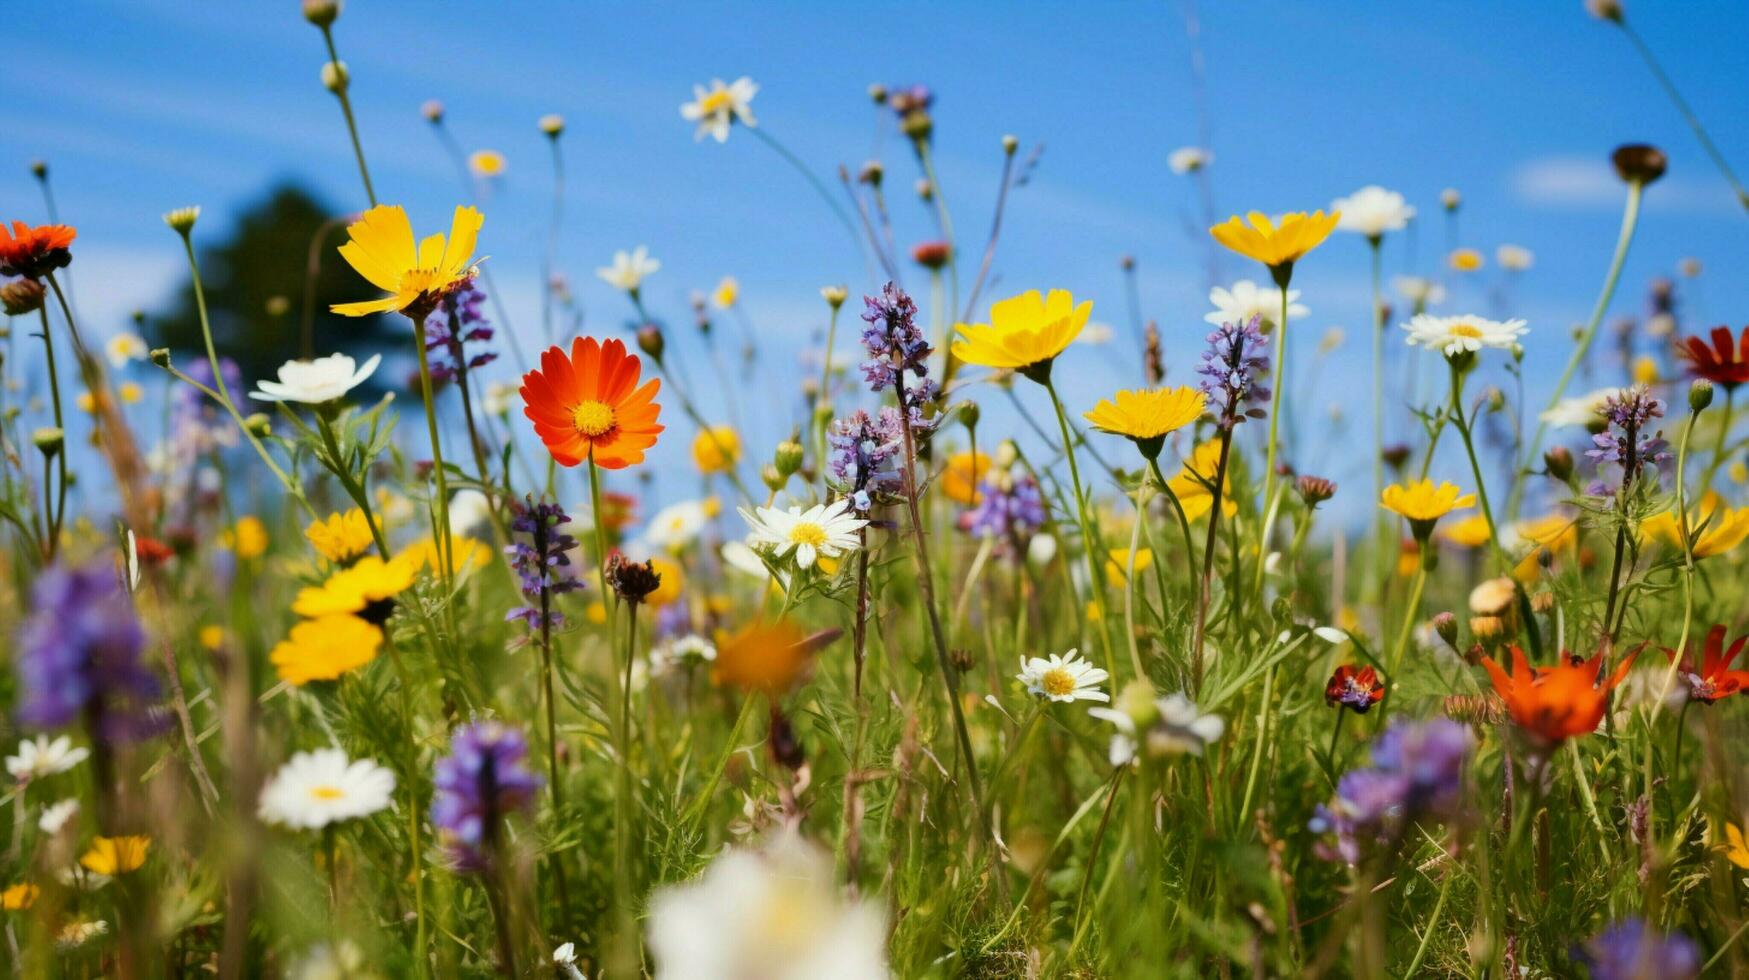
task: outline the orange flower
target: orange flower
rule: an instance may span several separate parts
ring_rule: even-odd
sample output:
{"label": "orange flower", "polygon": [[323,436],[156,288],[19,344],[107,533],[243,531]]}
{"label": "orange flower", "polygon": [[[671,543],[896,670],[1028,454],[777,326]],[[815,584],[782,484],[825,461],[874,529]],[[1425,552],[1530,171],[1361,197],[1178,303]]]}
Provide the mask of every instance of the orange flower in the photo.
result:
{"label": "orange flower", "polygon": [[592,337],[574,339],[569,356],[556,345],[541,355],[541,367],[524,375],[520,392],[525,402],[525,414],[555,460],[568,468],[589,459],[604,469],[620,469],[640,462],[664,427],[656,422],[661,407],[653,401],[661,383],[656,378],[638,388],[642,363],[637,356],[627,354],[623,341],[613,339],[600,343]]}
{"label": "orange flower", "polygon": [[68,265],[71,260],[70,247],[76,236],[76,229],[63,225],[46,225],[33,228],[20,221],[14,221],[10,232],[0,223],[0,275],[17,276],[35,279]]}
{"label": "orange flower", "polygon": [[1599,685],[1602,657],[1601,651],[1585,661],[1564,653],[1558,666],[1532,669],[1519,646],[1510,646],[1512,657],[1511,677],[1491,657],[1483,656],[1482,662],[1514,722],[1527,732],[1553,743],[1594,731],[1603,717],[1609,691],[1625,678],[1639,651],[1630,653],[1611,676]]}
{"label": "orange flower", "polygon": [[714,675],[715,681],[751,691],[762,691],[774,698],[788,690],[809,666],[813,649],[797,628],[786,619],[772,622],[755,622],[719,643]]}

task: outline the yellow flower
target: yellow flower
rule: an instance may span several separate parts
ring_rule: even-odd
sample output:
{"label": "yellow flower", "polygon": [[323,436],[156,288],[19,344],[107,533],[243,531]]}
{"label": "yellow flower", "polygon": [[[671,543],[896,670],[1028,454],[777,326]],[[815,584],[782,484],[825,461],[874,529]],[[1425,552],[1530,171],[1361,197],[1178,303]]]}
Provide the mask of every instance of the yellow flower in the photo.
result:
{"label": "yellow flower", "polygon": [[209,624],[201,627],[198,633],[198,639],[201,646],[206,650],[215,651],[225,642],[226,634],[222,627],[213,624]]}
{"label": "yellow flower", "polygon": [[348,227],[349,241],[340,247],[340,254],[366,280],[389,294],[377,300],[333,305],[332,311],[347,316],[361,316],[381,312],[401,312],[420,304],[433,302],[441,293],[469,275],[483,215],[473,206],[457,207],[447,241],[441,232],[416,243],[410,222],[402,206],[375,206]]}
{"label": "yellow flower", "polygon": [[1431,532],[1436,521],[1456,509],[1466,509],[1474,506],[1476,498],[1473,494],[1462,494],[1458,487],[1445,481],[1436,487],[1431,480],[1424,479],[1408,485],[1392,485],[1385,488],[1381,497],[1381,506],[1406,518],[1418,540],[1425,540]]}
{"label": "yellow flower", "polygon": [[[1211,439],[1196,446],[1178,473],[1168,481],[1168,487],[1178,499],[1187,521],[1194,522],[1209,513],[1213,505],[1213,496],[1210,490],[1219,464],[1220,446],[1219,440]],[[1227,496],[1223,485],[1222,515],[1228,519],[1237,514],[1237,504]]]}
{"label": "yellow flower", "polygon": [[1480,252],[1471,248],[1460,248],[1451,252],[1448,258],[1448,264],[1454,271],[1463,272],[1471,272],[1479,270],[1483,267],[1485,260]]}
{"label": "yellow flower", "polygon": [[151,842],[150,836],[142,835],[115,837],[95,837],[91,849],[81,857],[80,862],[90,872],[111,877],[136,870],[144,864]]}
{"label": "yellow flower", "polygon": [[1145,456],[1151,459],[1158,455],[1164,436],[1193,422],[1201,416],[1206,406],[1206,395],[1196,388],[1181,386],[1172,388],[1116,391],[1112,400],[1101,400],[1092,411],[1084,413],[1084,418],[1097,429],[1107,433],[1126,437],[1136,442]]}
{"label": "yellow flower", "polygon": [[665,606],[675,601],[680,597],[684,584],[684,578],[682,570],[678,564],[662,557],[652,557],[649,561],[650,566],[660,575],[659,586],[644,599],[645,604],[654,607]]}
{"label": "yellow flower", "polygon": [[1280,278],[1290,271],[1294,263],[1322,243],[1336,226],[1340,216],[1339,212],[1325,213],[1320,210],[1309,215],[1303,212],[1285,214],[1279,218],[1279,224],[1260,212],[1252,211],[1247,214],[1248,226],[1237,216],[1230,217],[1226,223],[1211,228],[1210,233],[1218,243],[1235,252],[1261,262]]}
{"label": "yellow flower", "polygon": [[1733,864],[1742,868],[1749,869],[1749,846],[1746,846],[1745,836],[1743,830],[1735,824],[1725,823],[1725,834],[1727,842],[1723,849],[1725,857]]}
{"label": "yellow flower", "polygon": [[1439,530],[1440,537],[1454,545],[1465,548],[1478,548],[1487,544],[1491,539],[1490,527],[1485,517],[1479,513],[1461,519]]}
{"label": "yellow flower", "polygon": [[483,178],[491,178],[500,176],[505,172],[507,165],[505,157],[498,151],[487,149],[474,151],[468,158],[469,169],[475,176]]}
{"label": "yellow flower", "polygon": [[281,679],[295,686],[301,686],[313,680],[332,680],[375,659],[384,638],[381,628],[353,615],[334,613],[299,622],[270,653],[270,662],[274,664]]}
{"label": "yellow flower", "polygon": [[1654,385],[1660,381],[1660,373],[1657,360],[1649,355],[1640,355],[1633,360],[1631,369],[1632,379],[1635,384]]}
{"label": "yellow flower", "polygon": [[301,616],[315,618],[337,613],[356,614],[379,622],[387,616],[386,604],[413,583],[416,568],[412,560],[401,556],[387,562],[376,556],[366,556],[351,567],[332,573],[322,585],[301,589],[293,604],[293,611]]}
{"label": "yellow flower", "polygon": [[370,550],[375,545],[371,529],[361,508],[353,508],[345,513],[331,513],[327,519],[313,521],[305,530],[305,535],[314,549],[329,561],[338,564],[347,564]]}
{"label": "yellow flower", "polygon": [[76,397],[76,407],[82,412],[88,414],[94,414],[96,407],[96,400],[93,394],[88,391],[82,391]]}
{"label": "yellow flower", "polygon": [[[487,567],[493,559],[494,552],[491,547],[472,537],[451,536],[451,566],[449,570],[452,577]],[[435,572],[439,568],[436,538],[426,537],[407,546],[395,556],[397,560],[404,560],[411,564],[415,572],[431,569]]]}
{"label": "yellow flower", "polygon": [[718,308],[726,310],[734,306],[737,301],[739,293],[739,285],[738,280],[731,276],[725,276],[719,282],[712,294],[712,301]]}
{"label": "yellow flower", "polygon": [[738,434],[731,425],[718,425],[699,432],[693,441],[691,449],[694,462],[701,473],[706,475],[731,471],[740,459],[741,449]]}
{"label": "yellow flower", "polygon": [[951,345],[952,357],[966,363],[999,369],[1018,370],[1040,384],[1047,382],[1052,361],[1075,340],[1085,326],[1091,311],[1091,300],[1075,305],[1070,291],[1057,289],[1044,296],[1034,290],[994,303],[991,308],[989,324],[957,324],[955,329],[959,336]]}
{"label": "yellow flower", "polygon": [[[1108,582],[1115,588],[1121,588],[1126,582],[1130,553],[1128,547],[1109,548],[1109,558],[1105,569]],[[1135,571],[1138,575],[1152,566],[1154,557],[1151,548],[1139,547],[1135,554]]]}
{"label": "yellow flower", "polygon": [[589,622],[596,625],[604,625],[607,621],[607,610],[605,605],[600,599],[592,601],[586,608],[585,615]]}
{"label": "yellow flower", "polygon": [[761,691],[774,697],[786,691],[810,666],[812,649],[798,629],[787,620],[781,620],[754,623],[719,641],[713,676],[717,683],[731,685],[750,692]]}
{"label": "yellow flower", "polygon": [[143,390],[140,385],[134,382],[123,382],[118,389],[118,395],[123,404],[137,404],[143,399]]}
{"label": "yellow flower", "polygon": [[939,477],[942,492],[951,500],[962,505],[975,505],[981,501],[983,494],[978,488],[990,465],[990,459],[985,453],[959,452],[948,459]]}
{"label": "yellow flower", "polygon": [[[1725,506],[1723,498],[1710,489],[1701,501],[1698,514],[1690,514],[1687,528],[1693,538],[1693,551],[1696,558],[1712,557],[1730,551],[1749,538],[1749,507],[1733,509]],[[1674,547],[1680,548],[1682,543],[1675,510],[1654,514],[1642,523],[1642,539],[1662,538]]]}
{"label": "yellow flower", "polygon": [[268,541],[266,529],[262,521],[252,515],[241,518],[232,529],[225,530],[220,537],[220,546],[234,551],[239,558],[250,559],[259,557],[267,551]]}
{"label": "yellow flower", "polygon": [[9,911],[16,911],[28,909],[33,905],[40,893],[40,887],[30,883],[17,883],[0,892],[0,908]]}

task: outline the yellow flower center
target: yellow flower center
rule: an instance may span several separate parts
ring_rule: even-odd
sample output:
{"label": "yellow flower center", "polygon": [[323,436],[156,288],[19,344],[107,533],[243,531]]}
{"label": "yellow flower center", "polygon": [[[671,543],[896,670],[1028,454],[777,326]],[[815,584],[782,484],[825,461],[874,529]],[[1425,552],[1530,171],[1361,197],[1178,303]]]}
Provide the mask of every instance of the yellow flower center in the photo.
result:
{"label": "yellow flower center", "polygon": [[732,106],[732,94],[726,89],[721,89],[707,94],[699,103],[701,111],[708,115],[726,111]]}
{"label": "yellow flower center", "polygon": [[1041,679],[1041,687],[1048,696],[1056,697],[1071,695],[1077,687],[1075,677],[1067,670],[1059,667],[1050,669],[1044,673]]}
{"label": "yellow flower center", "polygon": [[1475,339],[1479,339],[1484,336],[1483,331],[1478,327],[1472,324],[1466,322],[1457,324],[1451,327],[1451,333],[1456,336]]}
{"label": "yellow flower center", "polygon": [[405,270],[400,279],[398,292],[405,295],[416,295],[440,290],[447,282],[437,269],[416,269]]}
{"label": "yellow flower center", "polygon": [[811,546],[818,548],[826,543],[827,535],[823,527],[818,524],[810,522],[800,522],[790,531],[789,538],[793,544]]}
{"label": "yellow flower center", "polygon": [[314,800],[329,801],[339,799],[345,796],[344,791],[336,787],[328,785],[319,785],[309,789],[309,794]]}
{"label": "yellow flower center", "polygon": [[580,434],[590,438],[598,438],[612,431],[617,423],[614,411],[609,405],[598,400],[587,400],[576,406],[572,412],[573,425]]}

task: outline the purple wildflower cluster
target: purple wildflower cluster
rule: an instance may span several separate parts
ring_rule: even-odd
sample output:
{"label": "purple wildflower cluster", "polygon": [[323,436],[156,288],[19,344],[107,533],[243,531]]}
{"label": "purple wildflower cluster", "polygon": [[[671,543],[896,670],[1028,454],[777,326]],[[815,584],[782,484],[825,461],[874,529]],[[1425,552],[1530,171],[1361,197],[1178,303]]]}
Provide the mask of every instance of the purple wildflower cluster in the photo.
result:
{"label": "purple wildflower cluster", "polygon": [[[932,426],[923,416],[921,407],[934,401],[938,393],[937,383],[927,377],[927,359],[934,350],[915,323],[916,309],[914,302],[900,287],[888,281],[878,296],[864,298],[866,308],[862,318],[868,325],[863,331],[862,342],[869,355],[862,365],[865,379],[876,393],[891,387],[897,389],[902,404],[909,408],[912,429],[927,432]],[[906,387],[903,382],[907,370],[917,377],[917,384]]]}
{"label": "purple wildflower cluster", "polygon": [[[1633,483],[1642,469],[1653,467],[1670,458],[1661,431],[1647,432],[1652,421],[1664,416],[1664,403],[1653,396],[1645,385],[1635,385],[1608,398],[1602,413],[1609,427],[1593,436],[1594,447],[1585,454],[1595,460],[1599,466],[1612,463],[1623,467],[1623,486]],[[1594,485],[1593,492],[1600,494],[1605,491]]]}
{"label": "purple wildflower cluster", "polygon": [[1629,918],[1614,924],[1573,951],[1573,958],[1587,966],[1593,980],[1634,980],[1651,977],[1661,980],[1689,980],[1699,975],[1701,967],[1700,951],[1693,941],[1680,932],[1660,933],[1641,918]]}
{"label": "purple wildflower cluster", "polygon": [[543,781],[523,764],[529,749],[522,731],[496,721],[477,721],[457,729],[452,737],[451,754],[436,762],[431,819],[446,844],[452,860],[460,870],[478,872],[486,869],[496,846],[501,821],[510,814],[529,808]]}
{"label": "purple wildflower cluster", "polygon": [[932,90],[926,85],[918,83],[907,85],[897,85],[889,87],[888,104],[901,119],[915,112],[925,112],[932,106],[934,97]]}
{"label": "purple wildflower cluster", "polygon": [[463,346],[470,343],[482,344],[493,339],[494,332],[481,309],[487,297],[471,283],[447,292],[425,324],[427,350],[438,353],[429,366],[434,383],[446,383],[497,359],[497,353],[483,350],[469,355]]}
{"label": "purple wildflower cluster", "polygon": [[151,707],[161,694],[158,680],[139,658],[146,639],[129,596],[122,590],[115,569],[102,561],[79,567],[53,566],[41,574],[32,590],[32,612],[22,625],[16,669],[22,696],[18,721],[29,727],[53,728],[86,721],[93,737],[116,742],[132,742],[156,733],[166,719]]}
{"label": "purple wildflower cluster", "polygon": [[504,549],[519,579],[521,592],[532,604],[514,608],[507,613],[505,621],[522,620],[531,631],[556,628],[564,624],[563,614],[551,608],[552,596],[583,588],[583,582],[568,571],[570,564],[569,553],[577,547],[575,539],[561,529],[571,520],[556,503],[536,503],[531,496],[525,505],[517,508],[510,526],[513,534],[526,535],[526,540],[516,539]]}
{"label": "purple wildflower cluster", "polygon": [[[229,416],[193,385],[178,385],[173,390],[170,415],[169,461],[180,468],[216,451],[236,445],[239,435]],[[183,374],[207,388],[217,388],[210,361],[203,357],[190,360],[182,369]],[[241,372],[236,362],[228,358],[219,358],[219,365],[227,389],[235,395],[243,389]]]}
{"label": "purple wildflower cluster", "polygon": [[1373,766],[1347,772],[1338,782],[1335,800],[1328,806],[1319,805],[1309,827],[1316,833],[1335,834],[1335,850],[1319,845],[1325,855],[1355,865],[1367,851],[1393,847],[1412,823],[1424,817],[1448,819],[1456,815],[1461,799],[1462,772],[1471,747],[1471,736],[1464,726],[1446,718],[1420,723],[1396,722],[1375,742],[1372,751]]}
{"label": "purple wildflower cluster", "polygon": [[1208,347],[1196,372],[1204,378],[1198,385],[1212,403],[1222,406],[1217,424],[1224,430],[1230,430],[1246,418],[1261,419],[1266,415],[1261,406],[1269,401],[1271,392],[1264,382],[1269,373],[1267,343],[1259,329],[1260,317],[1253,316],[1246,324],[1224,323],[1206,337]]}
{"label": "purple wildflower cluster", "polygon": [[847,417],[834,420],[828,433],[829,459],[833,488],[848,498],[856,511],[865,513],[882,498],[890,498],[903,492],[903,482],[898,460],[903,450],[903,431],[898,409],[888,406],[872,417],[867,412],[859,410]]}
{"label": "purple wildflower cluster", "polygon": [[981,497],[975,505],[961,514],[959,520],[961,529],[977,538],[994,538],[1004,544],[1022,548],[1035,532],[1047,522],[1048,515],[1043,495],[1035,478],[1026,473],[1015,476],[1008,473],[988,475],[980,487]]}

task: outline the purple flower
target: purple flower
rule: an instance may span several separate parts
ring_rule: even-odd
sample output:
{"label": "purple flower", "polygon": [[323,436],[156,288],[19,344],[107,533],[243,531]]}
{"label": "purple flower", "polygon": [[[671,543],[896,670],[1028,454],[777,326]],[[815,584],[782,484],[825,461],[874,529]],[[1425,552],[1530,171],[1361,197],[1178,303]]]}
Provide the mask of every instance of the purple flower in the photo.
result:
{"label": "purple flower", "polygon": [[[980,487],[981,497],[975,505],[961,514],[959,520],[960,528],[976,538],[994,537],[1004,547],[1011,545],[1022,547],[1048,519],[1046,506],[1037,480],[1025,472],[1017,477],[1005,472],[987,476]],[[1014,554],[1015,559],[1023,558],[1023,554]]]}
{"label": "purple flower", "polygon": [[490,351],[479,351],[469,356],[464,345],[469,343],[482,344],[493,339],[494,332],[481,311],[486,295],[471,283],[447,292],[425,324],[427,349],[438,354],[429,364],[434,383],[441,383],[453,380],[496,359],[498,354]]}
{"label": "purple flower", "polygon": [[907,369],[921,378],[927,374],[926,360],[933,350],[915,323],[916,308],[912,299],[896,284],[887,282],[877,297],[864,296],[865,311],[861,318],[869,325],[863,330],[862,341],[870,357],[861,365],[865,378],[875,393],[897,385]]}
{"label": "purple flower", "polygon": [[583,588],[584,583],[571,572],[568,553],[577,547],[577,541],[561,529],[571,520],[557,504],[536,503],[530,495],[525,505],[517,507],[510,526],[513,535],[526,535],[526,540],[515,538],[505,550],[518,577],[521,592],[532,604],[513,608],[506,616],[506,620],[522,620],[531,631],[556,628],[563,624],[564,616],[552,608],[552,596]]}
{"label": "purple flower", "polygon": [[523,764],[529,748],[521,731],[496,721],[477,721],[457,729],[452,736],[451,754],[436,762],[431,817],[459,870],[484,871],[496,846],[501,820],[509,814],[529,808],[543,781]]}
{"label": "purple flower", "polygon": [[888,96],[888,103],[895,113],[902,118],[914,112],[926,112],[933,104],[933,93],[929,87],[920,83],[906,85],[896,85],[890,88]]}
{"label": "purple flower", "polygon": [[1657,978],[1661,980],[1690,980],[1699,974],[1701,966],[1700,951],[1694,942],[1680,932],[1660,933],[1638,917],[1621,920],[1573,950],[1573,958],[1587,966],[1593,980],[1637,980],[1641,978]]}
{"label": "purple flower", "polygon": [[834,420],[828,433],[830,481],[834,490],[850,499],[855,510],[866,513],[876,502],[898,496],[903,491],[903,479],[899,464],[903,449],[903,430],[898,410],[890,406],[882,409],[873,417],[861,409],[846,418]]}
{"label": "purple flower", "polygon": [[1269,373],[1267,342],[1258,328],[1261,318],[1254,316],[1244,325],[1225,323],[1206,337],[1208,349],[1204,351],[1197,373],[1203,377],[1198,386],[1214,404],[1221,406],[1218,423],[1225,430],[1229,430],[1247,418],[1262,419],[1266,413],[1259,406],[1269,402],[1270,391],[1264,382]]}
{"label": "purple flower", "polygon": [[1338,781],[1336,797],[1328,806],[1319,805],[1309,827],[1316,833],[1334,835],[1334,855],[1349,864],[1358,863],[1366,853],[1388,850],[1401,840],[1406,829],[1420,818],[1450,819],[1459,813],[1463,770],[1472,744],[1467,728],[1447,718],[1420,723],[1395,722],[1373,745],[1372,766],[1349,771]]}
{"label": "purple flower", "polygon": [[1664,417],[1664,403],[1653,396],[1645,385],[1636,385],[1607,398],[1602,413],[1609,427],[1593,436],[1594,447],[1585,454],[1602,465],[1612,463],[1620,466],[1623,471],[1622,483],[1624,487],[1632,483],[1643,469],[1654,466],[1670,458],[1660,432],[1647,432],[1652,420]]}
{"label": "purple flower", "polygon": [[55,565],[44,571],[32,589],[32,611],[21,630],[16,668],[22,695],[18,721],[33,728],[55,728],[82,721],[89,723],[91,737],[129,743],[159,731],[165,718],[151,708],[160,695],[159,681],[139,659],[146,639],[129,596],[122,590],[115,569],[103,561],[76,568]]}
{"label": "purple flower", "polygon": [[[180,468],[221,449],[236,445],[238,433],[230,418],[198,388],[184,384],[173,388],[169,425],[168,454],[170,461]],[[182,373],[201,385],[216,389],[212,368],[207,358],[196,358],[183,365]],[[242,377],[238,365],[229,358],[219,358],[220,370],[228,390],[235,394],[242,390]]]}

